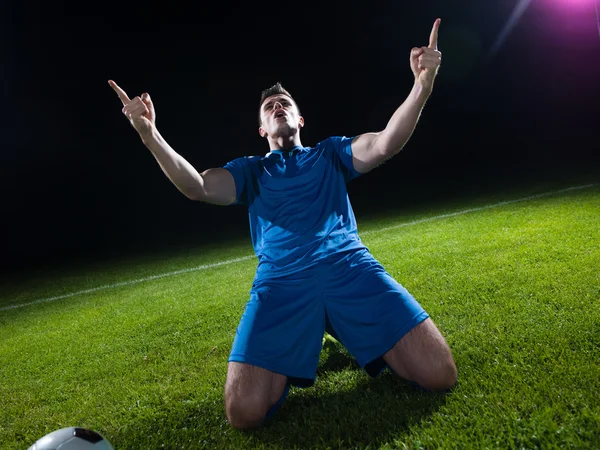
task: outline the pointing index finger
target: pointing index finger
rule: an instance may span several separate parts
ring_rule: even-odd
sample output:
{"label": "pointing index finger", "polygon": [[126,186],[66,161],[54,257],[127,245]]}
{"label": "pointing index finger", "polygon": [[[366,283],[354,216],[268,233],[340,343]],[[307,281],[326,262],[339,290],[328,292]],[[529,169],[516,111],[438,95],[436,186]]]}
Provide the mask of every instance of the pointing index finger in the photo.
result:
{"label": "pointing index finger", "polygon": [[434,23],[432,30],[430,35],[429,48],[437,50],[438,38],[438,34],[441,21],[442,20],[438,18]]}
{"label": "pointing index finger", "polygon": [[113,80],[109,80],[108,82],[109,84],[117,94],[125,107],[131,101],[123,89],[120,88]]}

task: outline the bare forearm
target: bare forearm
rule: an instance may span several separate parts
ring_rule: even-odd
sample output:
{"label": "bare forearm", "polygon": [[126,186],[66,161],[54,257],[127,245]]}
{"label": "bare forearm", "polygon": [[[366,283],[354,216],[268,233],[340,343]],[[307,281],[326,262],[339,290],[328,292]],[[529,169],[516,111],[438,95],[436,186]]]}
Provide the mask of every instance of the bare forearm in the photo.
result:
{"label": "bare forearm", "polygon": [[387,156],[392,156],[400,151],[412,135],[427,99],[431,93],[431,89],[422,87],[419,83],[415,83],[410,93],[406,99],[391,117],[385,129],[381,132],[377,138],[377,148]]}
{"label": "bare forearm", "polygon": [[188,162],[169,145],[154,127],[151,132],[141,136],[143,142],[153,155],[157,161],[164,173],[177,188],[178,190],[191,199],[198,199],[201,194],[203,183],[202,175]]}

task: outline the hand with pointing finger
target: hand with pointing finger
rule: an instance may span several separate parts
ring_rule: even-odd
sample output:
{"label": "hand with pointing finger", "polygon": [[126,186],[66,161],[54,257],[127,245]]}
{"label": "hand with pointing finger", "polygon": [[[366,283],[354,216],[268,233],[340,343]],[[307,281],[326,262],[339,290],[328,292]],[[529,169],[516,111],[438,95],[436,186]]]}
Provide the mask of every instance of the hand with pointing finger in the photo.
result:
{"label": "hand with pointing finger", "polygon": [[431,90],[441,62],[441,52],[438,51],[438,35],[441,19],[438,18],[434,23],[430,36],[429,45],[428,47],[413,48],[410,55],[410,65],[415,77],[415,81],[425,88]]}
{"label": "hand with pointing finger", "polygon": [[122,89],[112,80],[108,80],[109,84],[117,94],[123,104],[122,111],[129,120],[134,129],[141,135],[151,133],[155,126],[155,122],[156,116],[153,104],[148,93],[143,93],[141,97],[137,96],[132,99],[130,99],[123,89]]}

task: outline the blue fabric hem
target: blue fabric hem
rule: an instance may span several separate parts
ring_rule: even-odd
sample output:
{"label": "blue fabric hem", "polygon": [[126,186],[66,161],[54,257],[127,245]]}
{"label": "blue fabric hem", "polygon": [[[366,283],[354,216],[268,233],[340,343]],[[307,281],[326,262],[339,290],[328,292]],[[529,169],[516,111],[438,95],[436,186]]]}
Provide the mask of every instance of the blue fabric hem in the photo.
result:
{"label": "blue fabric hem", "polygon": [[284,368],[244,355],[237,355],[230,355],[228,362],[236,362],[248,364],[262,368],[288,377],[288,383],[301,388],[312,386],[314,384],[316,377],[316,373],[312,375],[304,374],[293,374],[297,371]]}
{"label": "blue fabric hem", "polygon": [[265,420],[269,419],[281,406],[286,398],[289,392],[290,388],[290,384],[287,384],[280,398],[268,411],[265,417]]}

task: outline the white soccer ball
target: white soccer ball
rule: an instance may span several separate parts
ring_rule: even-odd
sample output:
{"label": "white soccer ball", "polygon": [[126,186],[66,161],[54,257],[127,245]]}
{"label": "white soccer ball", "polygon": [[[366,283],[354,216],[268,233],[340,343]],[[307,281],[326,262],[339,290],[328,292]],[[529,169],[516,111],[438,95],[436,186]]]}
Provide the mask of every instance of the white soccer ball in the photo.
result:
{"label": "white soccer ball", "polygon": [[103,436],[96,432],[88,429],[75,427],[70,427],[57,430],[46,435],[34,443],[28,450],[114,450],[112,446]]}

